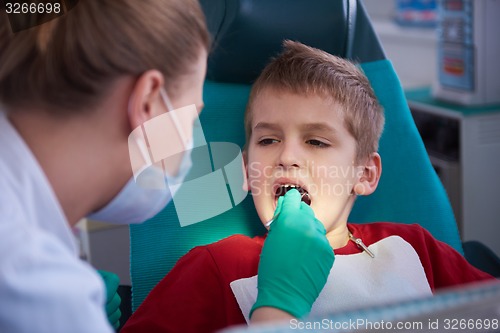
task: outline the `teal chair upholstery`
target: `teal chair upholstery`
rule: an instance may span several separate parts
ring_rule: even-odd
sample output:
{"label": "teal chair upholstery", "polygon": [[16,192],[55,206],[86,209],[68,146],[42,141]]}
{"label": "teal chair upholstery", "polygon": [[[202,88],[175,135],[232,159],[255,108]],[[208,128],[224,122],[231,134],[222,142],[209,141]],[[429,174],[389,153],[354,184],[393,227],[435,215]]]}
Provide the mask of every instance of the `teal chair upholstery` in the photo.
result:
{"label": "teal chair upholstery", "polygon": [[[386,114],[386,126],[379,146],[383,164],[383,174],[377,191],[372,195],[358,198],[349,220],[355,223],[378,221],[390,221],[404,223],[419,223],[436,237],[462,252],[460,240],[451,207],[446,194],[427,156],[424,146],[413,121],[397,76],[389,60],[385,56],[360,1],[318,0],[313,3],[307,0],[207,0],[201,2],[207,16],[208,25],[214,38],[214,49],[209,58],[207,79],[204,88],[205,108],[200,118],[207,142],[231,142],[243,147],[245,138],[243,123],[243,114],[252,82],[271,56],[280,51],[283,39],[292,39],[358,62],[370,80]],[[252,198],[248,196],[243,202],[229,211],[205,221],[181,228],[172,203],[154,218],[141,225],[135,225],[130,227],[131,249],[131,273],[134,310],[138,307],[149,292],[172,267],[179,258],[195,246],[210,243],[236,233],[251,235],[261,234],[265,232],[253,206]]]}

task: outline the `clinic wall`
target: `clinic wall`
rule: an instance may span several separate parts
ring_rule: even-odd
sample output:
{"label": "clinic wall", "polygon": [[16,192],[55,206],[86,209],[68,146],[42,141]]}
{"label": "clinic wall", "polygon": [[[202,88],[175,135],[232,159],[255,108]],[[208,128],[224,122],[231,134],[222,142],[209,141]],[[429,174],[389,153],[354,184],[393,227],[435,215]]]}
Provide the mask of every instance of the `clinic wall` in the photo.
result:
{"label": "clinic wall", "polygon": [[394,22],[396,0],[365,0],[363,2],[382,44],[387,56],[392,62],[404,88],[406,89],[429,86],[437,79],[437,36],[435,28],[410,27],[403,27]]}
{"label": "clinic wall", "polygon": [[78,225],[81,229],[79,233],[80,237],[81,256],[95,268],[101,270],[112,272],[118,275],[120,279],[120,284],[125,285],[131,285],[130,272],[129,274],[130,262],[130,246],[129,225],[112,225],[101,222],[84,219]]}

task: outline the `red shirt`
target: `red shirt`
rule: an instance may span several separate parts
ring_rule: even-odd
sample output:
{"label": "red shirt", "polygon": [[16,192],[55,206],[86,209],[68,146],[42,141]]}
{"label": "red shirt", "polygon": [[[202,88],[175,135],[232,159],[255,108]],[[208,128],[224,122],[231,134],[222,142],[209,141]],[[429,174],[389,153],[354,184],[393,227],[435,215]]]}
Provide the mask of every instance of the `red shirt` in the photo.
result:
{"label": "red shirt", "polygon": [[[241,235],[235,235],[209,245],[196,247],[180,259],[174,267],[149,294],[143,303],[131,317],[121,331],[125,333],[140,332],[212,332],[233,325],[246,323],[230,287],[232,281],[257,275],[259,259],[265,236],[251,238]],[[462,255],[446,244],[433,238],[430,233],[418,225],[411,225],[380,222],[365,224],[348,224],[349,230],[367,246],[393,235],[400,236],[414,248],[420,259],[432,291],[440,288],[493,278],[489,275],[471,266]],[[351,241],[345,247],[334,250],[335,254],[345,255],[358,253],[362,251]]]}

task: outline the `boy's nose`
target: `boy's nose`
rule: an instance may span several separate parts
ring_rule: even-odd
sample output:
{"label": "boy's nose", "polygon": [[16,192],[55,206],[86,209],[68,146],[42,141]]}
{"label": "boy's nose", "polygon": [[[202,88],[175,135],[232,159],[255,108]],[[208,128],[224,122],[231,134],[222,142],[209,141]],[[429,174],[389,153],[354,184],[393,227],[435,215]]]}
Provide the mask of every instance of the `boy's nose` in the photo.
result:
{"label": "boy's nose", "polygon": [[294,145],[290,143],[284,143],[280,152],[278,159],[278,165],[284,168],[300,168],[302,165],[301,155],[299,149]]}

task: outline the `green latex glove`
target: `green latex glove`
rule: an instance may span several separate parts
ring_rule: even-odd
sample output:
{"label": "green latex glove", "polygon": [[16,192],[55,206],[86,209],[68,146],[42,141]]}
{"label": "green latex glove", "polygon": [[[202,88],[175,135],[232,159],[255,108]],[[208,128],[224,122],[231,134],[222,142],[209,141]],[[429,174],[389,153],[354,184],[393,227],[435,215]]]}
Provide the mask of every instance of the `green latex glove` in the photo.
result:
{"label": "green latex glove", "polygon": [[106,271],[98,270],[98,272],[101,276],[105,284],[106,288],[106,305],[105,307],[108,319],[111,325],[116,329],[120,326],[120,321],[121,313],[120,309],[121,299],[117,292],[120,280],[116,274]]}
{"label": "green latex glove", "polygon": [[322,223],[315,218],[313,210],[308,205],[301,201],[301,196],[296,189],[287,192],[284,198],[280,197],[275,211],[280,213],[272,224],[262,250],[258,271],[258,296],[250,314],[259,307],[273,307],[285,311],[299,319],[309,313],[314,302],[323,288],[326,282],[335,258],[334,253],[326,237],[326,232]]}

